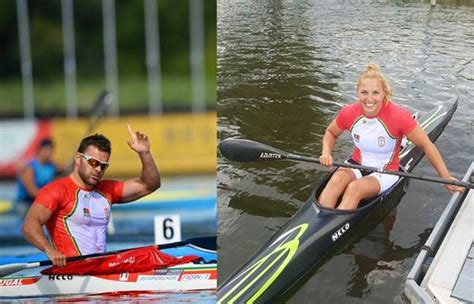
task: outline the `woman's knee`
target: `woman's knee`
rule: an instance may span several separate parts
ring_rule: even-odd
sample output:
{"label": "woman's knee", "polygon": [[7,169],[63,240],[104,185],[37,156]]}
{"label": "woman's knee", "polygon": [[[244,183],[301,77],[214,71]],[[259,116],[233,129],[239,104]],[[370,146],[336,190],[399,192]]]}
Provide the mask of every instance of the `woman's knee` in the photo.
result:
{"label": "woman's knee", "polygon": [[361,186],[357,179],[356,181],[351,181],[347,186],[345,192],[346,193],[349,195],[356,197],[359,197],[361,192]]}
{"label": "woman's knee", "polygon": [[378,181],[374,178],[365,178],[350,182],[347,186],[345,192],[349,195],[359,199],[362,199],[375,196],[379,192],[380,188]]}
{"label": "woman's knee", "polygon": [[331,185],[332,186],[340,188],[345,188],[345,186],[351,182],[351,179],[346,172],[340,171],[339,170],[334,173],[329,182]]}

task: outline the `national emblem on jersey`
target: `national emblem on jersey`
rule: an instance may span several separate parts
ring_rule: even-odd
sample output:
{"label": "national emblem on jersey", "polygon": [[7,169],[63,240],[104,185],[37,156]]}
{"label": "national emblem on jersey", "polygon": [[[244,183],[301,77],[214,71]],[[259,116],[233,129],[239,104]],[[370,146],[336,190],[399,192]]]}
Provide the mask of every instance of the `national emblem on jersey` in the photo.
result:
{"label": "national emblem on jersey", "polygon": [[383,136],[379,136],[378,139],[378,146],[380,147],[384,147],[385,145],[385,137]]}
{"label": "national emblem on jersey", "polygon": [[104,209],[104,213],[107,220],[111,219],[110,218],[110,207],[105,207]]}

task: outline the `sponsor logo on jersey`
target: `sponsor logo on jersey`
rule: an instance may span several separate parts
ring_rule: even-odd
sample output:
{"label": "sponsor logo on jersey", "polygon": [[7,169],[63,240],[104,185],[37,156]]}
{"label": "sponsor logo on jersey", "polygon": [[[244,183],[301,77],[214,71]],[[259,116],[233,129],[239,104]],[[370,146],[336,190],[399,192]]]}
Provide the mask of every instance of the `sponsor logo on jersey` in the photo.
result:
{"label": "sponsor logo on jersey", "polygon": [[359,142],[360,140],[360,135],[358,134],[353,134],[354,141]]}
{"label": "sponsor logo on jersey", "polygon": [[83,213],[84,217],[90,217],[90,212],[89,208],[83,208]]}

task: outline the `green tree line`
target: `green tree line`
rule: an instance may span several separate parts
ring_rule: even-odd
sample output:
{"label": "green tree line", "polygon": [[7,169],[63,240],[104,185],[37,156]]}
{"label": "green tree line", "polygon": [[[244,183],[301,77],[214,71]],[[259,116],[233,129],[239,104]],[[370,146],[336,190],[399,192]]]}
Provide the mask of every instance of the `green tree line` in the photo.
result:
{"label": "green tree line", "polygon": [[[29,13],[32,62],[35,80],[50,80],[63,77],[63,47],[61,13],[61,0],[52,0],[32,1],[28,1]],[[190,49],[189,34],[189,0],[157,0],[159,25],[161,62],[162,73],[176,76],[189,74],[189,53]],[[74,21],[76,44],[77,70],[79,77],[95,77],[103,75],[104,58],[103,47],[102,0],[81,0],[74,2]],[[146,74],[145,55],[144,2],[137,0],[122,1],[115,1],[117,42],[119,75],[125,74],[129,76]],[[0,4],[0,37],[2,37],[2,47],[0,47],[0,79],[20,78],[20,58],[16,4],[16,0],[2,0]],[[205,38],[205,60],[206,74],[210,76],[215,75],[216,63],[216,1],[204,0]]]}

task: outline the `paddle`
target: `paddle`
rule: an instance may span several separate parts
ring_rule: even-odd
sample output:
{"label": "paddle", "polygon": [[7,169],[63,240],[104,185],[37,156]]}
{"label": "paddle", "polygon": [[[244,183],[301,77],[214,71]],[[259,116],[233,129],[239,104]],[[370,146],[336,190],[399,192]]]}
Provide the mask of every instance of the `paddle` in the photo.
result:
{"label": "paddle", "polygon": [[111,92],[105,90],[100,94],[90,110],[89,115],[88,115],[90,119],[85,136],[90,135],[106,112],[107,108],[111,105],[113,100],[113,96]]}
{"label": "paddle", "polygon": [[[230,160],[242,162],[268,161],[285,160],[285,159],[316,163],[320,163],[319,159],[293,154],[255,141],[240,139],[225,139],[219,143],[219,150],[224,156]],[[350,168],[393,175],[445,184],[450,184],[472,189],[474,188],[474,184],[466,182],[445,179],[408,173],[401,171],[386,171],[377,168],[353,164],[345,163],[333,162],[333,166]]]}
{"label": "paddle", "polygon": [[[216,250],[215,242],[216,244],[216,237],[202,237],[200,238],[193,238],[186,240],[178,242],[159,245],[155,245],[160,249],[165,249],[174,248],[186,245],[190,245],[211,250]],[[2,277],[16,272],[22,270],[26,269],[52,265],[52,261],[48,260],[43,260],[45,261],[41,261],[26,263],[16,263],[4,265],[0,265],[0,277]],[[66,258],[67,262],[70,262],[109,255],[117,254],[123,252],[133,249],[138,249],[136,248],[129,248],[120,250],[102,253],[98,253]],[[137,248],[143,248],[142,246]]]}

